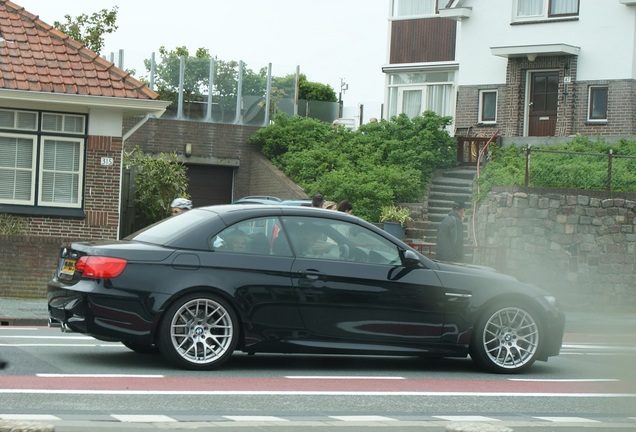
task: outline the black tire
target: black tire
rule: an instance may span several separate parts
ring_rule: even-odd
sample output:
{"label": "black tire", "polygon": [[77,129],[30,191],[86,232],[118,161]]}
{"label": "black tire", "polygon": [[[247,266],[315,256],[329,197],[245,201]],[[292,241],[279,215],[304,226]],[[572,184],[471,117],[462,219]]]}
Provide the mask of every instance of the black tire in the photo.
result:
{"label": "black tire", "polygon": [[215,295],[200,293],[193,293],[177,300],[166,311],[159,327],[158,342],[159,348],[163,356],[172,363],[182,368],[192,370],[210,370],[218,367],[230,358],[237,344],[239,335],[239,326],[236,314],[226,301]]}
{"label": "black tire", "polygon": [[533,364],[541,352],[544,332],[538,314],[531,308],[521,305],[500,304],[488,308],[479,319],[475,326],[470,349],[471,358],[483,368],[491,372],[511,374],[524,372]]}
{"label": "black tire", "polygon": [[134,342],[122,341],[121,343],[128,348],[133,351],[137,353],[144,354],[158,354],[159,352],[157,346],[153,345],[140,344]]}

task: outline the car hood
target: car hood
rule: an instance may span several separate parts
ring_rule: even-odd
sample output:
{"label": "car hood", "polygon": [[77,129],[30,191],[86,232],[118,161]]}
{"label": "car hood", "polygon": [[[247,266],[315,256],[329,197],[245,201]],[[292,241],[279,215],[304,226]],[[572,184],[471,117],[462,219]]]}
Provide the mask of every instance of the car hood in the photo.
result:
{"label": "car hood", "polygon": [[525,283],[512,276],[501,273],[490,267],[470,264],[453,264],[436,261],[438,268],[436,272],[443,286],[451,288],[465,289],[473,291],[478,290],[503,290],[516,292],[531,296],[541,296],[548,295],[547,292],[531,284]]}

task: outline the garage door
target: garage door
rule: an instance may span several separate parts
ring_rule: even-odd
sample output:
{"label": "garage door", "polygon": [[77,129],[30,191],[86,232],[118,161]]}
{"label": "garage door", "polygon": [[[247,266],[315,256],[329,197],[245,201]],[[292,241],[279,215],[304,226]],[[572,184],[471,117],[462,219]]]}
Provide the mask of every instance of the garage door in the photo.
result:
{"label": "garage door", "polygon": [[230,203],[232,199],[233,168],[221,166],[186,164],[188,181],[188,193],[190,194],[194,207]]}

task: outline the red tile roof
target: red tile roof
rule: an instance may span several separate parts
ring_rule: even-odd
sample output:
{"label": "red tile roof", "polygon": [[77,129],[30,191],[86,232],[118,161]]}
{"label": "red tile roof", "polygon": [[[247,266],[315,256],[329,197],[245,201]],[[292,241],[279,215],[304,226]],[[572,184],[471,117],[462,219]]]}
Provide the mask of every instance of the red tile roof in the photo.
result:
{"label": "red tile roof", "polygon": [[22,7],[8,0],[0,0],[0,88],[14,90],[137,99],[157,99],[158,95],[142,82],[50,25],[45,23]]}

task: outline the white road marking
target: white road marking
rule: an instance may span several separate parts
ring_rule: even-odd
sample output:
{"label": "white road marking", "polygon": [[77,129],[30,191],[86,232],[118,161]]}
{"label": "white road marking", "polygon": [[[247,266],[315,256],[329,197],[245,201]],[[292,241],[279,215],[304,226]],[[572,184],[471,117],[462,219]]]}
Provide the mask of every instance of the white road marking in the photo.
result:
{"label": "white road marking", "polygon": [[615,379],[535,379],[513,378],[509,378],[508,381],[529,382],[618,382],[621,380]]}
{"label": "white road marking", "polygon": [[486,397],[493,398],[512,397],[533,398],[537,397],[570,398],[636,398],[636,393],[523,393],[501,392],[430,392],[402,391],[394,392],[380,391],[376,392],[346,391],[255,391],[251,390],[239,391],[203,391],[143,390],[76,390],[54,389],[0,389],[0,394],[44,394],[99,395],[193,395],[201,396],[220,395],[260,395],[283,396],[313,396],[317,395],[338,396],[420,396],[453,397],[461,396],[470,397]]}
{"label": "white road marking", "polygon": [[384,376],[287,376],[284,378],[291,379],[331,379],[338,380],[336,379],[351,380],[404,380],[404,377]]}
{"label": "white road marking", "polygon": [[369,415],[371,416],[328,416],[331,418],[342,421],[347,422],[371,422],[392,421],[398,421],[392,418],[381,416]]}
{"label": "white road marking", "polygon": [[128,374],[55,374],[39,373],[35,375],[38,377],[49,378],[69,377],[72,378],[136,378],[165,378],[165,375],[150,375]]}
{"label": "white road marking", "polygon": [[76,340],[96,340],[95,338],[88,336],[69,336],[65,335],[59,336],[36,336],[14,335],[0,335],[0,338],[5,339],[15,338],[24,339],[60,339],[67,340],[71,339]]}
{"label": "white road marking", "polygon": [[599,421],[595,420],[577,417],[533,417],[542,420],[553,422],[566,423],[600,423]]}
{"label": "white road marking", "polygon": [[178,421],[168,416],[160,415],[123,415],[111,414],[111,418],[112,417],[122,422],[131,423],[151,423],[172,422],[176,422]]}
{"label": "white road marking", "polygon": [[223,417],[233,421],[240,422],[288,422],[289,420],[278,417],[272,416],[223,416]]}
{"label": "white road marking", "polygon": [[443,420],[452,421],[463,422],[461,421],[468,422],[497,422],[501,420],[488,417],[480,416],[433,416],[434,418],[438,418]]}
{"label": "white road marking", "polygon": [[56,344],[4,344],[0,343],[0,346],[5,347],[115,347],[120,348],[123,346],[119,344],[104,344],[100,343],[90,344],[66,344],[62,343]]}
{"label": "white road marking", "polygon": [[0,419],[4,420],[17,421],[52,421],[61,420],[59,417],[51,415],[41,414],[0,414]]}

